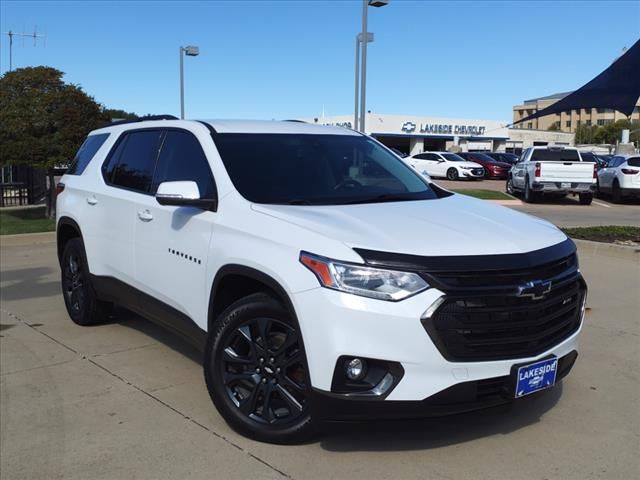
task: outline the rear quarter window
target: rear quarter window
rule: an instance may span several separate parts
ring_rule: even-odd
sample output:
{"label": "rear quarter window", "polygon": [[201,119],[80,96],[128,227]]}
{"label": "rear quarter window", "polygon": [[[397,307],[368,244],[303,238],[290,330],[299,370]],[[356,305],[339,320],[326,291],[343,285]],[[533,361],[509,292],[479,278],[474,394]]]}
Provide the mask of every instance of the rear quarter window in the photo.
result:
{"label": "rear quarter window", "polygon": [[66,174],[73,175],[81,175],[84,171],[96,153],[105,142],[109,136],[109,133],[91,135],[86,138],[76,154],[69,168],[67,169]]}
{"label": "rear quarter window", "polygon": [[640,167],[640,157],[635,157],[633,158],[629,158],[627,161],[628,166],[635,167]]}

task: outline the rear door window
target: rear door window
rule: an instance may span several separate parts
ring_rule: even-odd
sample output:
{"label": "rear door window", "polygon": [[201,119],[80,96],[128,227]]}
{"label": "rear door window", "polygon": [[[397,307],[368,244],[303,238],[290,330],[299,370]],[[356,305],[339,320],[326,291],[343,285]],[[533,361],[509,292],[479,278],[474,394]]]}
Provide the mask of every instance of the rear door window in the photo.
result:
{"label": "rear door window", "polygon": [[169,130],[163,141],[150,193],[155,193],[160,183],[168,181],[194,181],[198,186],[201,198],[211,199],[216,197],[216,191],[213,176],[206,156],[197,138],[189,132],[176,130]]}
{"label": "rear door window", "polygon": [[104,173],[105,179],[110,185],[148,194],[150,191],[161,139],[163,134],[163,130],[144,130],[127,133],[123,136],[105,165]]}
{"label": "rear door window", "polygon": [[109,132],[101,134],[91,135],[87,137],[77,152],[71,165],[65,174],[74,175],[81,175],[84,171],[96,153],[104,143],[109,136]]}

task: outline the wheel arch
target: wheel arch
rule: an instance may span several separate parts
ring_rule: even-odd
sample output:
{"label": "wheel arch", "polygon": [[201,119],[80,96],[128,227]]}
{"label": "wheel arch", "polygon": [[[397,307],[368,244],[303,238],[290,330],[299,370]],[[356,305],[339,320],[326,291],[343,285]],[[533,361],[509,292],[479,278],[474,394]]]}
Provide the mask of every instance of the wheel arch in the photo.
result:
{"label": "wheel arch", "polygon": [[298,321],[292,301],[284,288],[277,280],[265,273],[254,268],[238,264],[227,264],[219,269],[214,279],[209,297],[208,314],[208,332],[212,332],[219,315],[229,306],[236,301],[251,294],[261,292],[268,293],[281,302],[290,315],[293,321],[299,326]]}
{"label": "wheel arch", "polygon": [[63,215],[58,221],[56,228],[56,236],[58,261],[62,260],[61,259],[64,248],[67,242],[73,238],[79,238],[84,243],[81,229],[77,222],[71,218]]}

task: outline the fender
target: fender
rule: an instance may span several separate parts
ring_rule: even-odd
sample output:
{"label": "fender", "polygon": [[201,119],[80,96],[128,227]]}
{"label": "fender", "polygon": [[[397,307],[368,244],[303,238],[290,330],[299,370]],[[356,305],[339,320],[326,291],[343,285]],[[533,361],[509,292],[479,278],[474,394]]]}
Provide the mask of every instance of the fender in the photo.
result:
{"label": "fender", "polygon": [[84,242],[81,228],[76,221],[71,218],[67,216],[61,216],[56,225],[56,238],[58,259],[60,263],[62,254],[61,241],[61,226],[67,225],[73,228],[77,232],[80,239],[84,246]]}
{"label": "fender", "polygon": [[285,307],[299,329],[299,325],[296,313],[290,298],[286,291],[275,279],[261,271],[250,267],[238,264],[228,264],[221,267],[216,274],[212,286],[209,299],[208,312],[208,331],[211,332],[214,323],[216,319],[212,315],[214,311],[214,300],[217,295],[219,286],[224,278],[230,275],[237,275],[246,277],[261,283],[265,285],[275,292],[283,303]]}

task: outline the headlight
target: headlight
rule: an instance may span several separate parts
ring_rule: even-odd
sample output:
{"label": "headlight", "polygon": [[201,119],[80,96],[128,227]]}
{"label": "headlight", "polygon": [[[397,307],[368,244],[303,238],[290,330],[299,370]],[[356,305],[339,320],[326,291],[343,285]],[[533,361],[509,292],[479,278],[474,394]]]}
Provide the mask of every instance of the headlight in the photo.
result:
{"label": "headlight", "polygon": [[459,167],[465,170],[469,170],[477,168],[478,167],[464,166]]}
{"label": "headlight", "polygon": [[414,273],[374,268],[362,265],[342,263],[301,251],[300,262],[315,274],[322,286],[347,293],[388,301],[399,301],[429,288],[428,283],[418,275]]}

